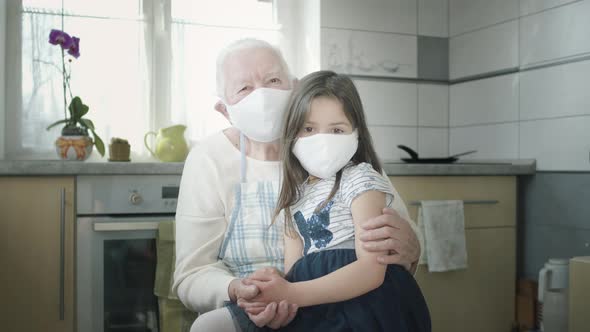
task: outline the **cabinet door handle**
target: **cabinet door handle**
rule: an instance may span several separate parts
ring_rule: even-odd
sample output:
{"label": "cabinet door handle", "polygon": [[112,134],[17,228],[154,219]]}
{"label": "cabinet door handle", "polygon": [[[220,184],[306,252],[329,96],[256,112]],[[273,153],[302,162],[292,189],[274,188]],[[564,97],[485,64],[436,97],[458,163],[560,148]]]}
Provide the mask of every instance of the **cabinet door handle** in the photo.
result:
{"label": "cabinet door handle", "polygon": [[65,215],[66,203],[65,201],[66,189],[61,187],[60,192],[60,255],[59,286],[59,319],[64,321],[65,311],[64,297],[65,287]]}
{"label": "cabinet door handle", "polygon": [[[463,200],[463,203],[469,205],[492,205],[497,204],[500,202],[497,200]],[[421,201],[412,201],[408,203],[410,204],[409,205],[415,206],[419,206],[421,205]]]}

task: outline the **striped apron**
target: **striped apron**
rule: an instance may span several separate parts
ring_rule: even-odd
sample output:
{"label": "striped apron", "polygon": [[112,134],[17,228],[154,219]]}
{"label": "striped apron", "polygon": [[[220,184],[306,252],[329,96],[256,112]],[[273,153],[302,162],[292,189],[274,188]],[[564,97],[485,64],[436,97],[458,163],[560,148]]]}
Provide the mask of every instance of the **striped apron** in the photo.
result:
{"label": "striped apron", "polygon": [[240,151],[241,155],[240,164],[240,183],[235,186],[234,206],[228,227],[220,250],[219,257],[229,268],[235,276],[242,278],[247,276],[258,269],[271,266],[283,271],[284,267],[284,260],[283,249],[284,245],[283,234],[284,224],[279,220],[271,226],[272,216],[277,200],[279,188],[278,180],[270,181],[246,182],[246,167],[245,140],[243,134],[240,134]]}

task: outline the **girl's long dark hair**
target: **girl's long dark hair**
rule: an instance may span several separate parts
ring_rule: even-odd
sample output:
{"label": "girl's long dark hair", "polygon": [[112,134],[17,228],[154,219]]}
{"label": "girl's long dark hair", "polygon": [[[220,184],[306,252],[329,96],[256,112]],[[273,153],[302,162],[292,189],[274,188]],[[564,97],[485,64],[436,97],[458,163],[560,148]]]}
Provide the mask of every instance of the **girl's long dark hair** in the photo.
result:
{"label": "girl's long dark hair", "polygon": [[[301,186],[309,175],[292,152],[293,147],[301,130],[305,123],[307,113],[310,109],[312,100],[318,97],[327,97],[336,99],[341,103],[346,116],[358,133],[358,148],[351,160],[356,164],[364,162],[371,164],[377,172],[382,173],[381,165],[373,147],[371,135],[368,130],[360,97],[353,82],[349,77],[329,71],[319,71],[310,74],[301,79],[293,91],[282,127],[281,150],[279,159],[283,161],[282,168],[282,178],[278,200],[273,217],[274,223],[283,210],[284,213],[286,230],[290,236],[295,236],[291,215],[290,207],[301,198]],[[322,205],[327,204],[339,189],[342,169],[337,174],[335,183],[329,196]]]}

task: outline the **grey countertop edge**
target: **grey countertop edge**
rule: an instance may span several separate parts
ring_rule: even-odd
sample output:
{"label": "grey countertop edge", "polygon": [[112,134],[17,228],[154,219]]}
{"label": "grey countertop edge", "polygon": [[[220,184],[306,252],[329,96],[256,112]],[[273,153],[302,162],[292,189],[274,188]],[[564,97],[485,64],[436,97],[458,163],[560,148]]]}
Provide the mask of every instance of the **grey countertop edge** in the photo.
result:
{"label": "grey countertop edge", "polygon": [[434,176],[471,176],[475,175],[482,176],[515,175],[532,175],[536,173],[536,160],[532,159],[516,159],[514,160],[487,160],[467,161],[451,164],[411,164],[399,162],[384,162],[384,169],[387,175],[394,176],[406,176],[411,175]]}
{"label": "grey countertop edge", "polygon": [[[173,175],[181,175],[184,163],[180,162],[167,163],[163,162],[90,162],[47,160],[0,160],[0,176],[31,176],[54,175],[152,175],[156,174]],[[530,175],[536,173],[536,161],[532,159],[518,159],[510,160],[471,160],[453,164],[409,164],[397,161],[383,163],[384,169],[387,174],[393,176],[422,175],[442,176],[459,175],[457,176],[482,175],[490,176],[497,175]]]}

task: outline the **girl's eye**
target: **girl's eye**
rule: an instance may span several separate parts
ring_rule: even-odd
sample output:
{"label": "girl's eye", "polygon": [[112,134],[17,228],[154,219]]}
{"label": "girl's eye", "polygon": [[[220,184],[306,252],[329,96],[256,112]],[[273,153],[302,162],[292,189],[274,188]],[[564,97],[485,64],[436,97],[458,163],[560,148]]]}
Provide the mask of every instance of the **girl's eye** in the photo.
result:
{"label": "girl's eye", "polygon": [[249,88],[246,86],[244,87],[243,87],[240,89],[239,89],[238,93],[242,92],[247,90]]}
{"label": "girl's eye", "polygon": [[332,132],[336,134],[339,134],[344,132],[342,129],[338,128],[334,128]]}
{"label": "girl's eye", "polygon": [[270,81],[270,83],[276,84],[280,84],[281,82],[282,81],[278,78],[272,78]]}
{"label": "girl's eye", "polygon": [[313,128],[311,127],[304,127],[303,130],[305,133],[311,133],[313,130]]}

